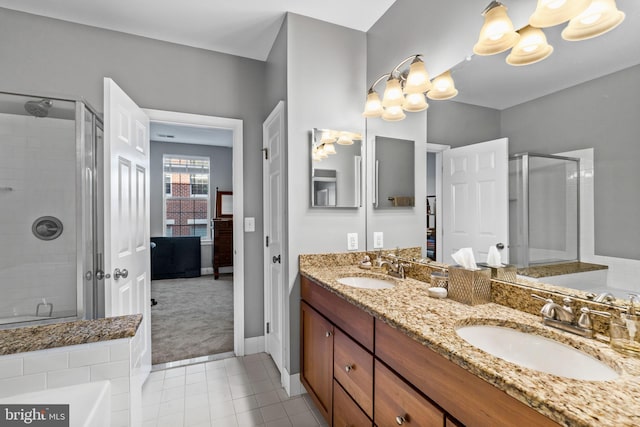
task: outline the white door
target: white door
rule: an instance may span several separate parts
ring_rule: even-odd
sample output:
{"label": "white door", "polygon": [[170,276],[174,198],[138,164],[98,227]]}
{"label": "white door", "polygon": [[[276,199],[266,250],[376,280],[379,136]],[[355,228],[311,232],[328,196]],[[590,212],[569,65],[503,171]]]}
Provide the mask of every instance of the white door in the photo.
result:
{"label": "white door", "polygon": [[489,246],[498,246],[503,264],[508,262],[508,138],[503,138],[447,150],[443,152],[442,200],[443,248],[443,263],[454,264],[451,254],[464,247],[472,247],[476,262],[486,262]]}
{"label": "white door", "polygon": [[284,298],[289,296],[285,291],[284,273],[286,264],[286,255],[283,250],[284,204],[284,102],[280,102],[265,121],[263,125],[263,148],[265,152],[263,167],[263,202],[265,254],[264,264],[265,268],[265,342],[266,352],[270,354],[281,373],[283,372],[284,314]]}
{"label": "white door", "polygon": [[144,381],[151,367],[150,304],[149,193],[149,121],[146,115],[111,79],[104,78],[104,133],[105,166],[104,170],[105,194],[105,272],[111,275],[105,281],[105,313],[106,317],[142,313],[143,319],[131,353],[137,357],[132,361],[137,379]]}

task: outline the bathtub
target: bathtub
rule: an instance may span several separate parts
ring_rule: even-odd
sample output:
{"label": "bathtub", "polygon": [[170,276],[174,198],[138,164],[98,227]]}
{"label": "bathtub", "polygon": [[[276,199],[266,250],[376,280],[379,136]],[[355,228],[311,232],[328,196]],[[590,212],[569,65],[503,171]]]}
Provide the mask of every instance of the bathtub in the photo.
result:
{"label": "bathtub", "polygon": [[[0,399],[0,406],[14,404],[18,404],[28,410],[28,405],[69,404],[69,427],[109,427],[111,420],[111,385],[109,380],[71,386],[55,388],[12,396]],[[0,421],[4,420],[0,416]]]}

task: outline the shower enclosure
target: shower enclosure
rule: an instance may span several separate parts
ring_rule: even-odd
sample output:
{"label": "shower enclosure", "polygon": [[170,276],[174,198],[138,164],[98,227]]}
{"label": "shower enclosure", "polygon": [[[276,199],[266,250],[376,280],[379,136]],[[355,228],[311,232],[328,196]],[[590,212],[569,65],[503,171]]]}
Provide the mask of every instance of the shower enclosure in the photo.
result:
{"label": "shower enclosure", "polygon": [[525,153],[510,157],[509,165],[510,262],[520,267],[535,265],[573,261],[578,261],[579,254],[579,159],[559,156]]}
{"label": "shower enclosure", "polygon": [[102,291],[93,273],[98,268],[98,249],[102,244],[100,216],[101,186],[97,185],[101,174],[102,120],[90,106],[78,99],[37,96],[0,92],[0,296],[0,328],[4,325],[16,326],[57,321],[61,319],[94,318],[104,314],[100,312]]}

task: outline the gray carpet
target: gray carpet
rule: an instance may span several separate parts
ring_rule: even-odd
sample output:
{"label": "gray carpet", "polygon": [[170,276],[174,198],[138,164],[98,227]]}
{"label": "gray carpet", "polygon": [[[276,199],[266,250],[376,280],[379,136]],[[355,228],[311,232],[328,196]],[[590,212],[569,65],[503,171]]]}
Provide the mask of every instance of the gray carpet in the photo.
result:
{"label": "gray carpet", "polygon": [[212,274],[198,278],[155,280],[151,282],[151,297],[157,300],[158,304],[151,307],[152,343],[152,364],[157,364],[226,352],[233,351],[233,280],[231,275],[222,275],[215,281]]}

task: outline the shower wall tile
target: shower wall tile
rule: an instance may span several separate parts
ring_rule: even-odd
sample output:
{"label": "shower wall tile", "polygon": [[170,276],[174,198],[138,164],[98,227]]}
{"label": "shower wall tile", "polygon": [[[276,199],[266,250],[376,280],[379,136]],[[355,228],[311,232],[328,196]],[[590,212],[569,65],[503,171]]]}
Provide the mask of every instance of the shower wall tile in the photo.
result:
{"label": "shower wall tile", "polygon": [[90,369],[89,365],[84,367],[47,372],[47,384],[48,388],[54,388],[82,384],[90,382]]}
{"label": "shower wall tile", "polygon": [[78,351],[69,352],[69,366],[74,367],[103,364],[110,361],[110,356],[109,347],[103,346],[99,347],[93,347]]}
{"label": "shower wall tile", "polygon": [[41,374],[26,375],[0,380],[0,397],[5,397],[29,392],[45,390],[46,388],[46,373],[39,373]]}
{"label": "shower wall tile", "polygon": [[[35,316],[36,305],[45,298],[54,305],[54,315],[75,315],[77,305],[76,238],[76,171],[75,126],[74,121],[0,114],[0,187],[12,187],[13,191],[0,193],[0,233],[3,237],[3,243],[0,247],[0,292],[4,296],[0,302],[0,318],[14,316]],[[31,230],[34,219],[46,215],[56,216],[63,222],[64,233],[55,241],[43,241],[34,237]]]}

